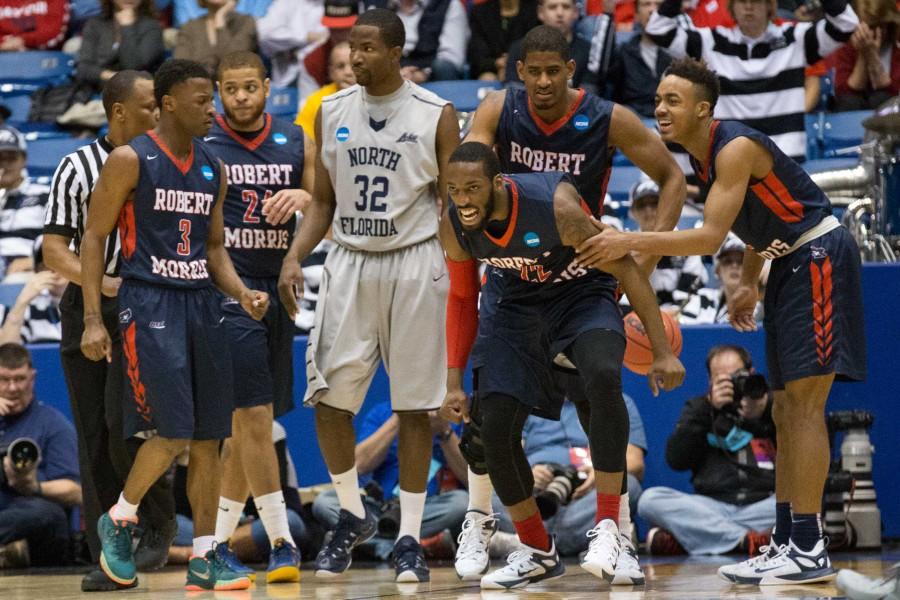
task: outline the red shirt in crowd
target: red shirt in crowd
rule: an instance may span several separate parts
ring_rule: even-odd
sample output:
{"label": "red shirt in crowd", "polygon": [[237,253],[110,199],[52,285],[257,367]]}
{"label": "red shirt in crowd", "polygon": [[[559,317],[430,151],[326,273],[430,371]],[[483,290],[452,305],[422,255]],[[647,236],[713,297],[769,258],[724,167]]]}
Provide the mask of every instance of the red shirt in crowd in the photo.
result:
{"label": "red shirt in crowd", "polygon": [[37,50],[57,48],[65,38],[70,9],[68,0],[3,0],[0,4],[0,42],[9,37],[21,37],[27,49]]}

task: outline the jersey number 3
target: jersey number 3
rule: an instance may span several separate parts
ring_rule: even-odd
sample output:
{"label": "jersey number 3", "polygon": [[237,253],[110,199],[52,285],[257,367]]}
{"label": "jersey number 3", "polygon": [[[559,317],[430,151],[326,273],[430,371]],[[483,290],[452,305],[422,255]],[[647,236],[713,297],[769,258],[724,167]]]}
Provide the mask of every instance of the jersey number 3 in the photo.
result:
{"label": "jersey number 3", "polygon": [[188,219],[181,219],[179,222],[179,229],[181,233],[181,241],[176,248],[178,255],[185,256],[189,256],[191,252],[190,247],[190,243],[191,221]]}
{"label": "jersey number 3", "polygon": [[389,180],[383,176],[377,176],[371,179],[365,175],[357,175],[353,181],[360,186],[359,193],[360,198],[355,204],[356,209],[360,211],[383,212],[387,212],[387,205],[383,200],[388,195],[389,185]]}

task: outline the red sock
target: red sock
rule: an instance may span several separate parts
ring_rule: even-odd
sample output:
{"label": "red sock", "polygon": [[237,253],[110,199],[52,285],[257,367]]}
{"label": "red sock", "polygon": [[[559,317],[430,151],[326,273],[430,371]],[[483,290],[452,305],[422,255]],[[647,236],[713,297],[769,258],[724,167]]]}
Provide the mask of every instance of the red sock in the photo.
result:
{"label": "red sock", "polygon": [[598,523],[605,519],[611,519],[618,525],[621,495],[617,494],[605,494],[597,493],[597,503],[596,522]]}
{"label": "red sock", "polygon": [[548,551],[551,546],[550,539],[543,522],[539,513],[536,513],[523,521],[515,521],[514,525],[520,541],[527,546],[544,551]]}

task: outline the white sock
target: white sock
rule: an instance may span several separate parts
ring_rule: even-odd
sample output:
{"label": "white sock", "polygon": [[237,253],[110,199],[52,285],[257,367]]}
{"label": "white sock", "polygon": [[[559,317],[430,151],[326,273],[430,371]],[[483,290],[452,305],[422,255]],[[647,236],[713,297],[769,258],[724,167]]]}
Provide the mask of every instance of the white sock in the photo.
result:
{"label": "white sock", "polygon": [[467,511],[477,511],[487,515],[493,513],[491,500],[493,491],[493,487],[488,474],[481,475],[475,474],[469,467],[467,476],[468,480],[469,503]]}
{"label": "white sock", "polygon": [[240,521],[245,504],[241,502],[229,499],[223,496],[219,497],[214,538],[217,543],[226,543],[232,536]]}
{"label": "white sock", "polygon": [[357,469],[354,465],[350,470],[340,474],[335,474],[329,473],[331,478],[341,507],[360,519],[365,518],[365,510],[359,490]]}
{"label": "white sock", "polygon": [[215,542],[215,536],[202,536],[193,538],[193,556],[198,557],[204,557],[208,552],[212,550]]}
{"label": "white sock", "polygon": [[426,492],[416,493],[408,492],[401,489],[399,493],[400,503],[400,513],[401,515],[400,526],[397,538],[398,540],[408,535],[419,541],[426,497]]}
{"label": "white sock", "polygon": [[138,504],[132,504],[126,501],[122,491],[116,504],[109,510],[110,516],[113,520],[125,520],[136,521],[137,519]]}
{"label": "white sock", "polygon": [[262,521],[272,547],[274,547],[276,541],[282,539],[294,546],[295,544],[289,529],[286,506],[282,490],[263,495],[255,499],[256,508],[260,518]]}
{"label": "white sock", "polygon": [[629,492],[620,495],[620,508],[618,520],[619,530],[622,534],[630,538],[632,537],[632,525],[629,498]]}

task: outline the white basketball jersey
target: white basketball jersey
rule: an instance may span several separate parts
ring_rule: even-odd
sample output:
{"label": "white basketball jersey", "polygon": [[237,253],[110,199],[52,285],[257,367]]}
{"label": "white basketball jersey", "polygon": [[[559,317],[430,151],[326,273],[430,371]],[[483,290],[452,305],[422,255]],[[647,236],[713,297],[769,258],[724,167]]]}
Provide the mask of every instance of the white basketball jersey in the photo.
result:
{"label": "white basketball jersey", "polygon": [[370,96],[361,86],[356,85],[323,99],[321,106],[321,156],[335,192],[336,208],[333,223],[333,240],[349,249],[380,252],[394,250],[420,243],[438,234],[437,182],[439,167],[436,152],[436,134],[440,115],[447,101],[406,80],[397,91],[387,96]]}

